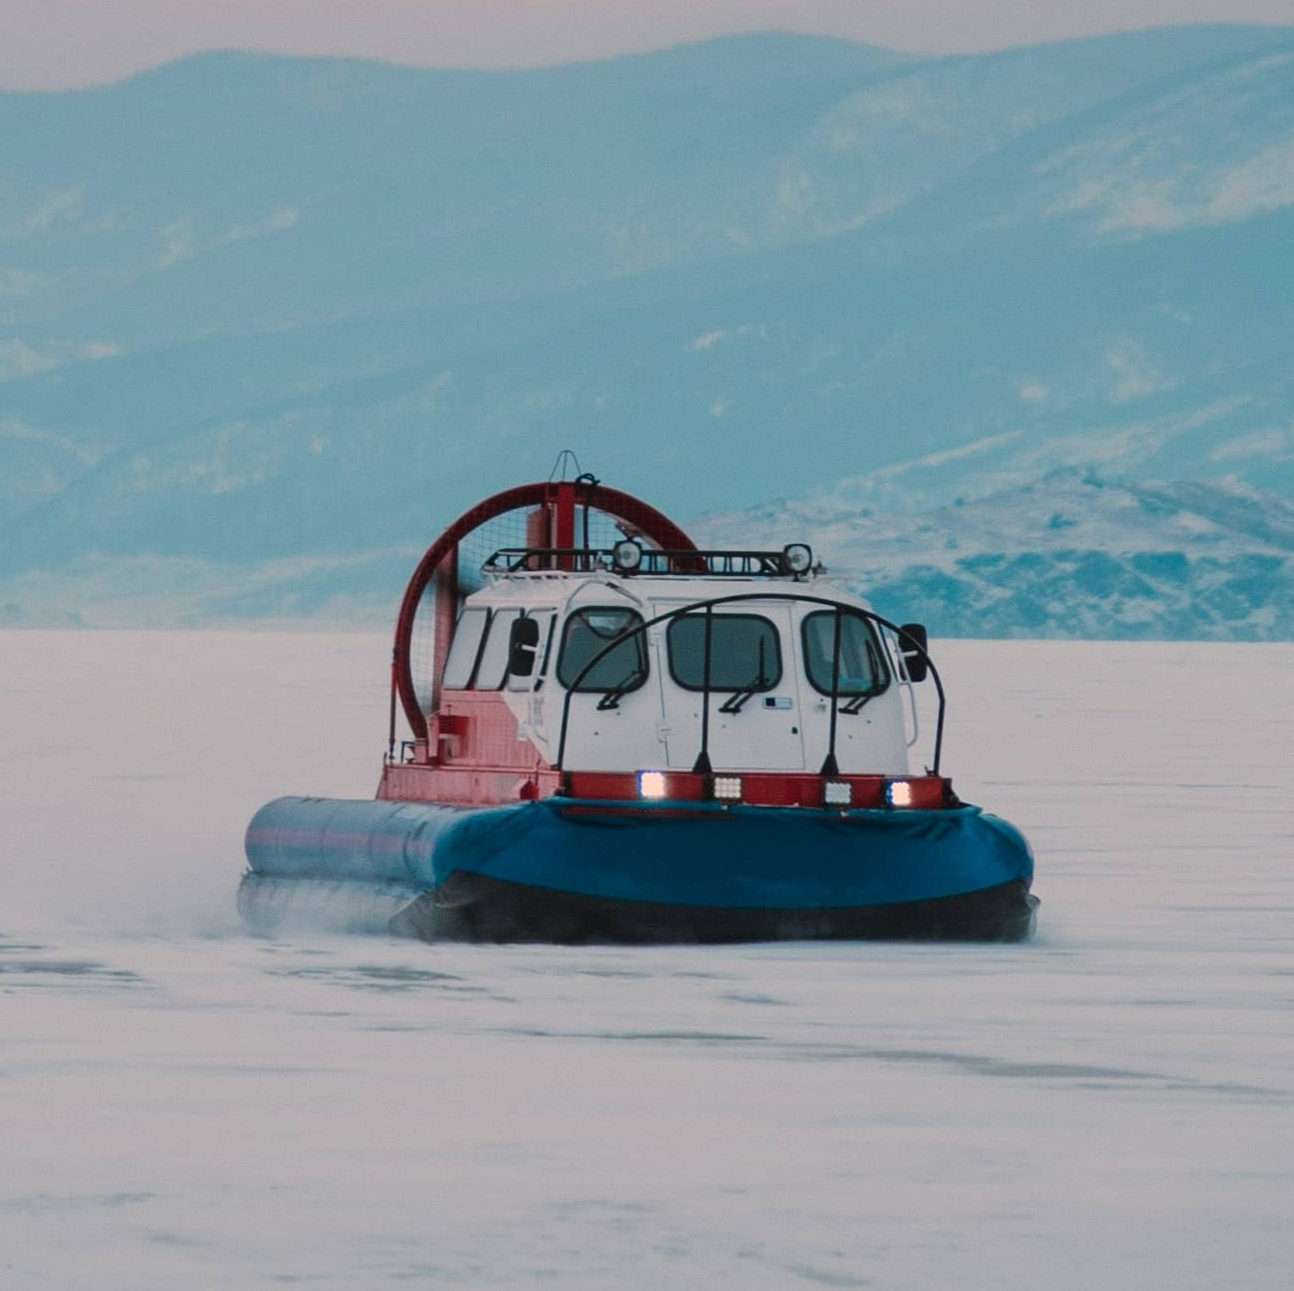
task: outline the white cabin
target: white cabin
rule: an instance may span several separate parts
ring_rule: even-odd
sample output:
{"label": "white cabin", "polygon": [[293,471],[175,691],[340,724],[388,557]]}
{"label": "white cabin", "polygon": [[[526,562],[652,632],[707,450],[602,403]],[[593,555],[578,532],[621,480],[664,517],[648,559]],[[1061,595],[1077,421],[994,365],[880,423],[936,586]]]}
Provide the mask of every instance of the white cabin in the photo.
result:
{"label": "white cabin", "polygon": [[[486,587],[465,598],[441,679],[441,707],[490,691],[500,696],[516,722],[516,739],[530,742],[546,765],[579,770],[694,770],[704,747],[712,771],[819,772],[833,751],[837,774],[907,775],[908,749],[917,737],[911,680],[895,635],[879,625],[866,602],[833,585],[812,568],[793,574],[715,574],[713,556],[707,553],[704,573],[635,572],[615,566],[586,571],[485,566]],[[513,627],[528,618],[536,628]]]}

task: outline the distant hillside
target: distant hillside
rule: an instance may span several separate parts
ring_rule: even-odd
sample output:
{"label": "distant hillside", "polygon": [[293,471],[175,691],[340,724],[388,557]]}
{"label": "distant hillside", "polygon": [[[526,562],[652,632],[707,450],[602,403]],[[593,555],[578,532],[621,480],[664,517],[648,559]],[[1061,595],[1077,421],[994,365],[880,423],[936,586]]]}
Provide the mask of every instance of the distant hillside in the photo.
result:
{"label": "distant hillside", "polygon": [[[0,604],[10,621],[147,620],[356,613],[443,521],[492,488],[547,474],[558,448],[571,445],[598,474],[684,516],[826,491],[844,507],[914,516],[995,496],[1026,499],[1050,472],[1090,469],[1135,489],[1152,480],[1294,493],[1294,31],[1200,26],[930,61],[821,38],[755,35],[581,66],[512,73],[427,72],[366,63],[228,54],[193,58],[97,91],[0,95]],[[979,621],[998,631],[1142,632],[1139,608],[1060,626],[1018,601]],[[1260,631],[1225,618],[1173,634]]]}
{"label": "distant hillside", "polygon": [[[834,577],[852,587],[893,620],[922,621],[939,637],[1057,637],[1243,640],[1294,640],[1294,501],[1234,483],[1116,483],[1088,471],[1065,470],[1028,485],[921,513],[895,515],[860,506],[845,487],[806,498],[704,517],[687,526],[702,546],[778,546],[807,539]],[[54,579],[41,569],[7,582],[0,598],[0,626],[233,626],[265,622],[392,627],[402,590],[423,549],[412,547],[251,562],[148,556],[83,556],[65,565]]]}
{"label": "distant hillside", "polygon": [[895,516],[862,509],[838,493],[710,517],[694,526],[706,545],[749,545],[776,534],[782,542],[811,535],[818,558],[891,619],[924,621],[937,635],[973,637],[1289,640],[1294,637],[1294,502],[1240,485],[1169,483],[1132,485],[1107,482],[1091,472],[1061,471],[1028,486],[916,515]]}

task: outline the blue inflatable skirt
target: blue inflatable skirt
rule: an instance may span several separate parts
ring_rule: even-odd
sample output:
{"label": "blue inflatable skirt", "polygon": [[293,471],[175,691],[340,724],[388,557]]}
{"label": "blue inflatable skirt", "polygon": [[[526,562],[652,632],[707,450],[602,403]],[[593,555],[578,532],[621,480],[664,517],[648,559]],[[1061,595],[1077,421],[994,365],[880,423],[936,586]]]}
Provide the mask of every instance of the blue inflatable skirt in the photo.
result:
{"label": "blue inflatable skirt", "polygon": [[941,810],[827,810],[678,802],[612,802],[554,798],[495,808],[459,808],[426,804],[295,798],[278,798],[257,812],[246,833],[248,872],[239,891],[239,908],[252,925],[269,929],[298,913],[315,913],[333,925],[441,940],[588,942],[711,942],[825,938],[1021,940],[1032,934],[1038,901],[1030,893],[1034,858],[1017,829],[971,805]]}

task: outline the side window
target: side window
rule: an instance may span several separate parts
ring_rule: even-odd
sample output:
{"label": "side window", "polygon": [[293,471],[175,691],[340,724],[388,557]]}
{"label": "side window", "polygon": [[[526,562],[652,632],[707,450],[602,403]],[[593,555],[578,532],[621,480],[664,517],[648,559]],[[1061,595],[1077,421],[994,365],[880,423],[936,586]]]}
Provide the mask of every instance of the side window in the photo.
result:
{"label": "side window", "polygon": [[490,613],[489,609],[472,607],[463,610],[459,616],[441,683],[445,689],[465,689],[471,684],[484,636],[489,623]]}
{"label": "side window", "polygon": [[[710,642],[710,689],[714,691],[749,692],[759,693],[773,689],[781,681],[782,669],[779,632],[771,621],[758,615],[724,613],[711,615]],[[671,675],[680,686],[688,690],[701,691],[705,688],[705,658],[706,614],[688,613],[672,620],[667,630],[668,657]]]}
{"label": "side window", "polygon": [[496,690],[502,687],[506,677],[509,654],[511,624],[521,616],[521,609],[507,608],[494,611],[472,685],[477,690]]}
{"label": "side window", "polygon": [[[839,670],[835,692],[841,696],[866,696],[880,693],[889,685],[889,674],[871,624],[861,616],[846,610],[840,616]],[[823,695],[832,694],[833,666],[837,614],[831,610],[808,614],[801,623],[806,673],[813,688]]]}
{"label": "side window", "polygon": [[[557,672],[559,682],[569,690],[593,657],[619,637],[644,623],[637,611],[616,607],[588,607],[573,612],[563,625]],[[639,633],[610,649],[593,667],[578,685],[579,692],[625,692],[637,689],[647,681],[648,669],[645,633]]]}
{"label": "side window", "polygon": [[552,658],[557,617],[556,613],[549,615],[548,624],[544,639],[545,643],[539,675],[544,678],[548,677],[550,663]]}

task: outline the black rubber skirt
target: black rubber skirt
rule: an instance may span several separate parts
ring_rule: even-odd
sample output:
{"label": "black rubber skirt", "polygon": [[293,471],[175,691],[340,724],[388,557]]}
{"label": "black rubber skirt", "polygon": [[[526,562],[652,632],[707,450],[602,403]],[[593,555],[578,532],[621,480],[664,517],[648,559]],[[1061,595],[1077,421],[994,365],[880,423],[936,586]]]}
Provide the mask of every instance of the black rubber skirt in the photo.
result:
{"label": "black rubber skirt", "polygon": [[1022,879],[964,895],[876,906],[792,910],[702,907],[609,899],[534,887],[467,872],[456,872],[435,892],[422,895],[388,920],[391,933],[435,941],[658,944],[669,943],[731,943],[794,940],[1023,941],[1032,935],[1039,902]]}

